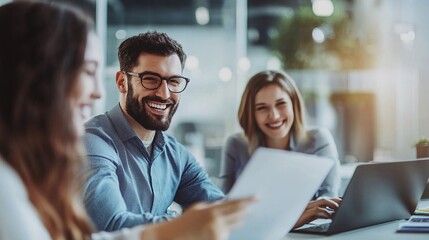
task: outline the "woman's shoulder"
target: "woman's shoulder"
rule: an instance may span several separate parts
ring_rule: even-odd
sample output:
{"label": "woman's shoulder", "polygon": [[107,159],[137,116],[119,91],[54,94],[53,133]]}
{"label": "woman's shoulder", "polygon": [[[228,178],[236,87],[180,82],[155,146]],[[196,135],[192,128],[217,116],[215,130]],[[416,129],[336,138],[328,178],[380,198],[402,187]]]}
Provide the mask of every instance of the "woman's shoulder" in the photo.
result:
{"label": "woman's shoulder", "polygon": [[247,147],[247,140],[244,134],[245,133],[235,133],[227,137],[227,141],[226,139],[227,144],[231,144],[238,145],[236,144],[242,145],[246,145]]}
{"label": "woman's shoulder", "polygon": [[246,149],[247,151],[248,146],[248,142],[244,134],[245,133],[235,133],[227,137],[226,142],[226,148],[231,148],[236,150],[241,149]]}
{"label": "woman's shoulder", "polygon": [[25,188],[20,178],[15,170],[5,161],[0,157],[0,190],[4,193],[8,195],[12,193],[13,192],[19,193],[19,195],[21,195],[25,196],[26,194]]}
{"label": "woman's shoulder", "polygon": [[49,234],[39,218],[37,213],[29,199],[26,189],[21,179],[16,171],[6,162],[0,158],[0,197],[0,210],[3,214],[0,214],[0,239],[50,239]]}
{"label": "woman's shoulder", "polygon": [[334,138],[333,137],[330,131],[325,127],[315,127],[308,130],[307,131],[307,136],[310,141],[321,141],[326,140],[324,141],[329,141]]}
{"label": "woman's shoulder", "polygon": [[300,145],[300,150],[304,152],[304,153],[308,153],[315,154],[323,156],[328,156],[334,159],[338,159],[338,155],[335,142],[333,137],[331,133],[327,128],[323,127],[318,127],[307,131],[307,141],[303,144]]}
{"label": "woman's shoulder", "polygon": [[0,198],[0,209],[3,209],[5,206],[9,205],[28,199],[27,191],[20,177],[16,171],[4,160],[0,156],[0,196],[7,196],[7,198]]}
{"label": "woman's shoulder", "polygon": [[327,128],[323,127],[313,127],[315,128],[311,128],[306,131],[306,138],[298,144],[298,151],[301,151],[307,153],[311,153],[317,151],[317,150],[328,146],[335,145],[332,134],[330,132]]}

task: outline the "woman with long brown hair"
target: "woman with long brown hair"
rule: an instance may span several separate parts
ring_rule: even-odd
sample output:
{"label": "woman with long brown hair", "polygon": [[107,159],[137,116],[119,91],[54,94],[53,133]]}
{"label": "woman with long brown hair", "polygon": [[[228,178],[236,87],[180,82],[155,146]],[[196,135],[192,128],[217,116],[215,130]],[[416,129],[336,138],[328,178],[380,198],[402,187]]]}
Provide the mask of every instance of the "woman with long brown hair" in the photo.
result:
{"label": "woman with long brown hair", "polygon": [[229,137],[223,152],[220,177],[223,179],[222,188],[224,192],[228,192],[246,165],[254,151],[259,147],[272,148],[317,155],[329,158],[335,163],[332,169],[314,196],[313,200],[308,206],[296,226],[300,225],[319,217],[330,218],[329,209],[335,209],[340,201],[337,197],[340,183],[338,153],[332,136],[326,128],[317,128],[307,129],[304,115],[305,109],[301,95],[292,78],[285,73],[277,71],[262,71],[251,77],[244,90],[238,112],[238,119],[244,133],[238,133]]}
{"label": "woman with long brown hair", "polygon": [[84,181],[85,157],[80,138],[83,133],[83,123],[87,110],[101,94],[96,73],[98,62],[96,51],[96,37],[92,30],[92,23],[85,15],[73,8],[49,3],[18,1],[0,7],[0,75],[1,79],[0,100],[0,239],[108,239],[169,239],[173,238],[192,239],[224,239],[243,217],[245,208],[252,199],[239,200],[208,204],[199,204],[189,209],[180,217],[170,222],[148,226],[125,229],[116,233],[105,233],[93,234],[94,230],[83,208],[81,190]]}

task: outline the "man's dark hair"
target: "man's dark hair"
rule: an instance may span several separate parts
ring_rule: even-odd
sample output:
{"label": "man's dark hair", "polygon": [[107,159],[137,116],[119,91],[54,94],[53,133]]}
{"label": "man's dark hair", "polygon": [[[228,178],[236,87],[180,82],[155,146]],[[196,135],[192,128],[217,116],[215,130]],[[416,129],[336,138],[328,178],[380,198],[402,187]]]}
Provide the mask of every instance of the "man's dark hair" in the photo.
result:
{"label": "man's dark hair", "polygon": [[186,55],[183,50],[181,45],[176,41],[168,36],[167,34],[154,31],[151,31],[131,37],[122,42],[118,50],[118,57],[121,71],[130,71],[133,67],[137,65],[137,60],[141,53],[146,53],[153,54],[161,56],[170,56],[174,54],[177,54],[181,62],[182,70],[183,70],[186,58]]}

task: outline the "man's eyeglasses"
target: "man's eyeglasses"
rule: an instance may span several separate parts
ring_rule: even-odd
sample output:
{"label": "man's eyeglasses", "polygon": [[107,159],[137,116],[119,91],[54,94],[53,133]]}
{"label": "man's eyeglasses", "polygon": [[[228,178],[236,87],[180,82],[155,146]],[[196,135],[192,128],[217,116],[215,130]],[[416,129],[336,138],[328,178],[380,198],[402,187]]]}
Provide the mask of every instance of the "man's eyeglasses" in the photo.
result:
{"label": "man's eyeglasses", "polygon": [[129,72],[125,72],[126,74],[140,78],[142,86],[146,89],[150,90],[154,90],[158,89],[161,85],[164,79],[167,83],[168,88],[171,92],[175,93],[178,93],[183,92],[186,88],[190,80],[191,79],[181,76],[172,76],[167,78],[163,77],[157,73],[146,71],[144,72],[139,73]]}

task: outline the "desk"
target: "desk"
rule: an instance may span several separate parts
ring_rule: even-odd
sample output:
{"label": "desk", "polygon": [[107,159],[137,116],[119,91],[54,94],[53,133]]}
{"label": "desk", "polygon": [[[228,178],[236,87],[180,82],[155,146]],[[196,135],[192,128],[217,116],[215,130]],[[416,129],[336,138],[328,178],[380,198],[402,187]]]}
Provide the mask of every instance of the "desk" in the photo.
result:
{"label": "desk", "polygon": [[429,233],[396,233],[396,230],[400,222],[405,220],[400,221],[395,221],[364,228],[359,229],[336,234],[328,236],[310,234],[296,233],[290,233],[285,236],[280,240],[299,239],[316,239],[339,240],[379,240],[383,239],[394,240],[425,240],[429,239]]}

